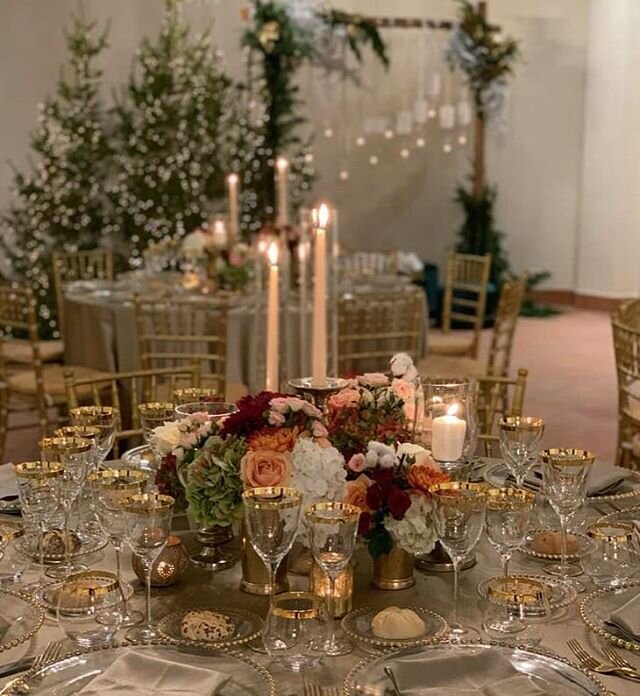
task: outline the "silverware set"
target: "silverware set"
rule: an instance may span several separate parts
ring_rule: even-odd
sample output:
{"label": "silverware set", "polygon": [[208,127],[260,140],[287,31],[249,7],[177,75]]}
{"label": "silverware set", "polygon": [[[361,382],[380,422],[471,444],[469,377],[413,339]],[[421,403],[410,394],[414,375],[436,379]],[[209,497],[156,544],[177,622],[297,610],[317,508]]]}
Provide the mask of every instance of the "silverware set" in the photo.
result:
{"label": "silverware set", "polygon": [[640,682],[640,670],[625,659],[611,647],[605,645],[601,648],[610,662],[603,662],[586,651],[576,639],[570,639],[567,643],[567,645],[577,658],[582,666],[598,674],[606,674],[621,677],[636,682]]}
{"label": "silverware set", "polygon": [[340,687],[323,687],[316,683],[305,679],[304,682],[304,696],[340,696]]}

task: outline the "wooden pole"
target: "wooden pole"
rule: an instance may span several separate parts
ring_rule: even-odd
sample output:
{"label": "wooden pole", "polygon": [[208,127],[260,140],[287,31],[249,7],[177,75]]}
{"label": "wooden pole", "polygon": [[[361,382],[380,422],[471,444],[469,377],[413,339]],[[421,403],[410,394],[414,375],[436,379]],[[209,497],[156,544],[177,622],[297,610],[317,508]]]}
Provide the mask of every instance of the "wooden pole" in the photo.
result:
{"label": "wooden pole", "polygon": [[[484,114],[476,102],[475,117],[474,154],[473,189],[473,194],[476,201],[481,201],[485,186],[485,125]],[[487,15],[487,4],[486,0],[481,0],[478,4],[478,11],[484,19]]]}

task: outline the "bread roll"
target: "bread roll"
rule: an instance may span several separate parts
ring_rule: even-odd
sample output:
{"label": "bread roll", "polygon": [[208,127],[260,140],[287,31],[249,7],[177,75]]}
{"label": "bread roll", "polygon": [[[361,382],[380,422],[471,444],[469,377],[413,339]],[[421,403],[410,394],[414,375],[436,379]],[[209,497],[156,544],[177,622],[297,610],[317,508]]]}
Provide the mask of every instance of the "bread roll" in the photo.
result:
{"label": "bread roll", "polygon": [[411,609],[392,606],[384,609],[374,616],[371,623],[372,631],[376,637],[386,639],[406,639],[417,638],[425,634],[425,624],[418,614]]}
{"label": "bread roll", "polygon": [[[535,552],[548,555],[558,555],[561,553],[562,539],[561,531],[548,530],[536,532],[533,538],[532,547]],[[575,535],[567,534],[567,554],[572,555],[577,553],[579,549],[578,540]]]}

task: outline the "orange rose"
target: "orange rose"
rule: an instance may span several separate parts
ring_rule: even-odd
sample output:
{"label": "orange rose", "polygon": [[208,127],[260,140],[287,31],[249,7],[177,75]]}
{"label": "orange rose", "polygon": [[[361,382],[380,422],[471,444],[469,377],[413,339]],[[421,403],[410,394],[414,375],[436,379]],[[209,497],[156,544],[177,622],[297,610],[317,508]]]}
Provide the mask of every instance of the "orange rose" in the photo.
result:
{"label": "orange rose", "polygon": [[275,452],[288,452],[292,451],[296,441],[300,434],[300,430],[297,426],[293,428],[265,428],[248,438],[248,448],[251,450],[269,450]]}
{"label": "orange rose", "polygon": [[430,486],[440,483],[449,481],[449,477],[435,464],[414,464],[409,470],[407,478],[410,485],[415,488],[428,494]]}
{"label": "orange rose", "polygon": [[328,401],[329,406],[337,410],[356,407],[358,406],[360,399],[360,394],[357,389],[345,388],[330,397]]}
{"label": "orange rose", "polygon": [[291,464],[289,454],[270,450],[248,451],[241,461],[241,478],[246,488],[277,486],[286,485],[290,476]]}
{"label": "orange rose", "polygon": [[364,511],[369,510],[366,502],[366,494],[367,490],[373,483],[371,479],[363,473],[357,479],[347,482],[346,487],[345,502],[353,505]]}

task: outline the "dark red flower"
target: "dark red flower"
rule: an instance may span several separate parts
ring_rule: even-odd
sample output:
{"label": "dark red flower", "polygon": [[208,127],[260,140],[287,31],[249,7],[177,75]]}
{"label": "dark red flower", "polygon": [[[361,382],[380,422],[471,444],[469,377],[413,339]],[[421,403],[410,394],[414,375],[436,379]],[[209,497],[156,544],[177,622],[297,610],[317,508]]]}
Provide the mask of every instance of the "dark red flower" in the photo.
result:
{"label": "dark red flower", "polygon": [[410,496],[404,491],[399,488],[394,486],[389,492],[387,500],[390,513],[397,520],[403,519],[404,516],[411,504]]}
{"label": "dark red flower", "polygon": [[369,533],[371,525],[371,514],[367,511],[362,511],[359,518],[358,527],[358,535],[365,536]]}
{"label": "dark red flower", "polygon": [[393,483],[394,472],[393,468],[389,467],[390,468],[378,468],[374,469],[370,476],[375,482],[379,484],[382,489],[386,491]]}
{"label": "dark red flower", "polygon": [[380,486],[376,482],[367,488],[366,497],[367,506],[372,510],[376,510],[380,508],[382,504],[383,500],[383,492]]}
{"label": "dark red flower", "polygon": [[270,402],[273,398],[280,397],[285,397],[288,395],[274,392],[263,391],[255,395],[249,395],[242,398],[237,402],[238,411],[226,418],[221,431],[221,436],[226,437],[227,435],[246,436],[264,427],[267,423],[265,415],[268,411]]}

